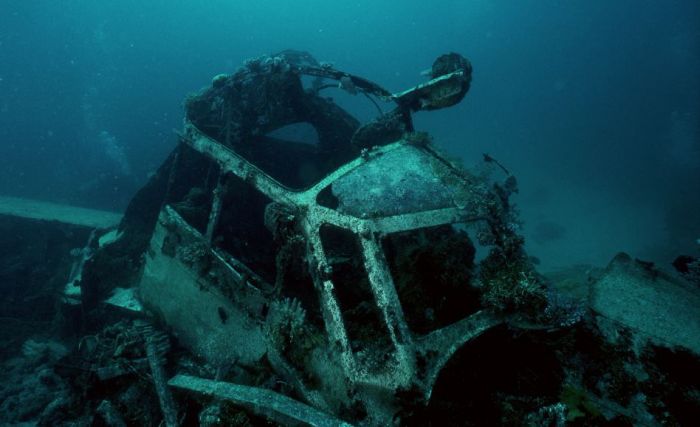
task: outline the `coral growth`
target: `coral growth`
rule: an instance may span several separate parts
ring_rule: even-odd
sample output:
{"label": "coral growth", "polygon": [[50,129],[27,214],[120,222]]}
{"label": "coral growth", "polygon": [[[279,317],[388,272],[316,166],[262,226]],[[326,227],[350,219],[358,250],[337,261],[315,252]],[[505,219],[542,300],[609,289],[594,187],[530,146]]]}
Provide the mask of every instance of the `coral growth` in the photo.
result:
{"label": "coral growth", "polygon": [[69,351],[61,344],[55,341],[36,339],[28,339],[23,345],[21,355],[7,361],[0,368],[3,372],[3,379],[0,384],[0,421],[4,423],[35,423],[45,425],[51,425],[56,416],[73,403],[68,383],[54,372],[53,365]]}

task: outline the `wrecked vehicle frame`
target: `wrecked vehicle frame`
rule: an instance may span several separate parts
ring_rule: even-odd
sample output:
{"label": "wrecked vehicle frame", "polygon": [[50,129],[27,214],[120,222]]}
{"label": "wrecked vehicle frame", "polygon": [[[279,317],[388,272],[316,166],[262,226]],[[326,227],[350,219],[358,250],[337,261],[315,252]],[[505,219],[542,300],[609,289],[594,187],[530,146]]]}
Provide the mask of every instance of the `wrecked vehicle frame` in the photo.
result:
{"label": "wrecked vehicle frame", "polygon": [[[170,386],[227,399],[283,423],[291,420],[317,424],[309,418],[324,415],[332,426],[343,420],[376,425],[391,422],[402,409],[401,395],[411,396],[426,405],[441,369],[459,348],[485,331],[505,322],[510,314],[504,305],[480,304],[479,295],[495,288],[506,296],[489,300],[505,304],[509,292],[498,289],[504,281],[519,294],[539,299],[541,294],[517,233],[517,219],[507,197],[516,190],[513,176],[507,175],[505,183],[491,183],[487,174],[472,174],[439,153],[426,134],[414,132],[410,113],[457,104],[470,88],[471,65],[458,54],[442,55],[433,66],[432,80],[395,96],[370,81],[318,64],[307,54],[291,51],[249,62],[244,69],[230,76],[215,76],[212,87],[187,100],[188,116],[180,137],[181,144],[162,173],[169,177],[137,289],[144,307],[172,330],[179,342],[211,365],[222,368],[222,378],[230,365],[255,366],[265,357],[275,375],[283,379],[288,387],[278,393],[266,387],[244,389],[228,383],[179,374],[170,380]],[[452,262],[459,265],[437,281],[457,287],[450,298],[436,283],[424,295],[438,295],[417,309],[399,293],[412,295],[409,286],[419,286],[413,277],[397,289],[400,246],[408,242],[413,254],[428,252],[444,238],[453,259],[445,260],[439,254],[430,255],[438,263]],[[398,106],[362,128],[339,106],[317,94],[325,86],[322,79],[300,93],[302,75],[338,81],[338,88],[377,96]],[[276,173],[256,150],[270,154],[270,146],[290,159],[277,167],[295,167],[293,160],[315,151],[318,158],[335,158],[295,183]],[[319,134],[319,144],[310,146],[266,142],[264,134],[301,121],[311,122]],[[475,269],[475,250],[466,229],[476,230],[476,239],[492,250],[481,263],[490,265],[480,270],[478,278],[469,277]],[[183,182],[181,169],[187,167],[185,156],[205,166],[206,175],[198,172],[195,182]],[[359,332],[349,330],[348,308],[356,312],[354,322],[364,324],[366,312],[376,315]],[[274,262],[259,262],[255,251],[274,252]],[[405,310],[420,311],[418,329]],[[267,93],[270,99],[251,103],[250,95]],[[254,231],[273,236],[260,242]],[[301,401],[291,405],[284,393]],[[445,317],[440,306],[456,312]],[[224,100],[232,92],[240,98]],[[326,117],[318,119],[318,111],[325,111]],[[283,150],[300,148],[299,154]],[[520,309],[524,303],[507,307]]]}

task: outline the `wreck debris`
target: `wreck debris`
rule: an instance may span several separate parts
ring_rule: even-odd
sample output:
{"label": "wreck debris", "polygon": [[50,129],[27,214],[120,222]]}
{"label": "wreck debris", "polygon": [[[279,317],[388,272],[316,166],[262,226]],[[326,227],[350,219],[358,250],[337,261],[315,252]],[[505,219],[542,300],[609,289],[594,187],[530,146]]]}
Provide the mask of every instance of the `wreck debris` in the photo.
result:
{"label": "wreck debris", "polygon": [[12,197],[0,196],[0,215],[9,215],[15,217],[28,218],[46,221],[58,221],[62,223],[69,224],[91,228],[104,229],[108,229],[117,225],[122,217],[120,214],[116,213],[65,205],[42,201]]}
{"label": "wreck debris", "polygon": [[82,278],[82,274],[86,261],[93,255],[94,249],[92,244],[95,238],[96,232],[95,228],[91,232],[86,244],[82,249],[75,249],[70,253],[75,257],[69,277],[63,292],[63,301],[68,304],[77,305],[81,303],[81,292],[80,283]]}
{"label": "wreck debris", "polygon": [[126,288],[117,287],[113,291],[111,296],[103,302],[107,305],[112,306],[122,310],[124,313],[128,313],[134,315],[141,315],[143,312],[143,308],[139,299],[136,297],[134,288]]}
{"label": "wreck debris", "polygon": [[[418,344],[418,350],[423,357],[427,359],[431,356],[434,357],[432,364],[426,372],[424,380],[426,384],[425,390],[426,400],[429,400],[432,392],[432,388],[441,370],[447,362],[459,348],[469,341],[477,337],[484,332],[504,322],[504,318],[494,314],[487,310],[483,310],[447,327],[435,331],[428,335],[421,338]],[[439,348],[443,351],[435,354],[435,348]]]}
{"label": "wreck debris", "polygon": [[[603,317],[613,322],[618,322],[632,328],[640,335],[660,346],[683,345],[700,355],[700,296],[693,285],[676,279],[647,266],[624,253],[620,253],[610,262],[603,275],[595,284],[592,293],[592,306]],[[675,312],[675,316],[666,316],[670,312]]]}
{"label": "wreck debris", "polygon": [[461,55],[454,53],[440,55],[433,63],[430,73],[432,80],[393,96],[401,106],[408,107],[413,111],[426,110],[433,110],[452,106],[460,102],[466,95],[470,87],[471,81],[472,67],[469,61]]}
{"label": "wreck debris", "polygon": [[267,390],[241,385],[210,380],[183,375],[176,375],[168,383],[175,388],[183,389],[231,401],[250,408],[255,412],[265,415],[271,419],[284,425],[291,421],[300,422],[310,426],[327,427],[350,427],[351,425],[314,409],[286,396]]}
{"label": "wreck debris", "polygon": [[51,340],[37,339],[26,340],[21,346],[21,354],[8,360],[0,359],[0,421],[4,425],[17,425],[28,423],[32,420],[40,421],[42,425],[52,425],[52,421],[58,418],[72,403],[69,382],[54,372],[53,365],[69,351],[62,343]]}
{"label": "wreck debris", "polygon": [[171,393],[167,385],[166,378],[162,357],[168,351],[169,347],[168,337],[162,333],[156,333],[150,325],[142,324],[138,324],[141,330],[141,334],[145,336],[145,342],[146,354],[152,375],[154,385],[157,393],[166,427],[174,427],[179,425],[178,418],[177,409]]}

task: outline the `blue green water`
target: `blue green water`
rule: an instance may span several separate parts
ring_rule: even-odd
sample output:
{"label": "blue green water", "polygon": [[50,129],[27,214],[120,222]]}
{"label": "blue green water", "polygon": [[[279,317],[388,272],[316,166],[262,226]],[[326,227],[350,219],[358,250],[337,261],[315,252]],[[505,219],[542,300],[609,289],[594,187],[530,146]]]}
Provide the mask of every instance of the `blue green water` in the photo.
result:
{"label": "blue green water", "polygon": [[[441,53],[455,51],[467,56],[475,67],[472,88],[465,100],[454,108],[416,115],[416,126],[433,134],[436,144],[471,165],[486,152],[508,167],[520,179],[520,205],[530,252],[542,259],[545,269],[577,263],[603,264],[619,250],[663,262],[682,252],[697,252],[700,225],[700,3],[693,1],[613,1],[566,2],[546,0],[500,2],[480,1],[257,1],[31,1],[5,0],[0,3],[0,193],[120,211],[177,142],[173,130],[181,127],[184,95],[209,84],[213,75],[232,72],[247,58],[291,48],[310,51],[317,59],[366,77],[396,92],[424,81],[420,74]],[[372,112],[371,104],[354,111],[362,118]]]}

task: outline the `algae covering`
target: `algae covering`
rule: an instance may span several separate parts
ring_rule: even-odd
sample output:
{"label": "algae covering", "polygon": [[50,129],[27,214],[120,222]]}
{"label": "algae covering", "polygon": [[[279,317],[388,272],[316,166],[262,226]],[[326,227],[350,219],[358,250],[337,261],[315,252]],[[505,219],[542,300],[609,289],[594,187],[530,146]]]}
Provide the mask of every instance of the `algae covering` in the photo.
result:
{"label": "algae covering", "polygon": [[[549,278],[538,272],[524,248],[517,211],[510,197],[517,192],[517,179],[488,154],[475,169],[465,169],[440,152],[427,134],[414,130],[412,114],[451,106],[461,101],[470,89],[472,66],[466,58],[454,53],[438,57],[427,82],[395,94],[368,80],[321,63],[305,52],[286,51],[249,60],[235,73],[216,76],[209,87],[186,98],[186,121],[179,135],[179,145],[131,203],[117,230],[92,230],[70,285],[81,289],[64,298],[64,320],[80,324],[71,349],[27,341],[24,362],[13,361],[12,370],[48,369],[54,399],[38,420],[44,425],[209,425],[684,425],[700,407],[697,331],[698,286],[685,279],[661,274],[655,267],[621,255],[604,271],[564,272]],[[390,110],[364,125],[321,93],[330,86],[392,106]],[[302,121],[315,129],[319,139],[313,143],[284,140],[274,132]],[[664,318],[657,322],[639,317],[653,300],[663,301]],[[2,403],[8,412],[23,404],[22,396]],[[637,316],[631,316],[620,307],[638,306]],[[9,386],[1,391],[5,397],[18,390]]]}

